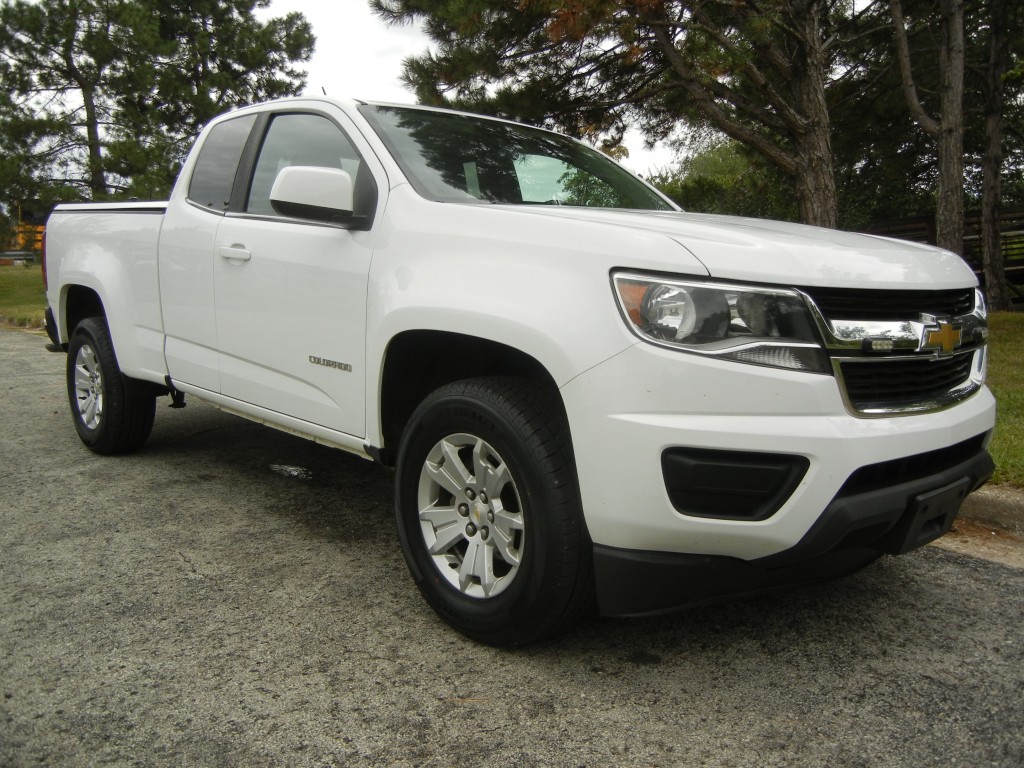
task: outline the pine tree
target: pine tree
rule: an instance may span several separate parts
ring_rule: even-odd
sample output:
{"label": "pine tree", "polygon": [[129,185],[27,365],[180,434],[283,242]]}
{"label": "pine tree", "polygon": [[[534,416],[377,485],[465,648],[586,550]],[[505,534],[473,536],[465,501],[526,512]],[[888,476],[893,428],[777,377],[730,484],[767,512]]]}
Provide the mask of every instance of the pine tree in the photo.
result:
{"label": "pine tree", "polygon": [[681,124],[707,125],[746,145],[794,180],[802,221],[825,226],[836,226],[837,209],[826,86],[832,76],[839,36],[836,27],[840,0],[759,0],[753,3],[730,0],[523,0],[514,4],[496,0],[373,0],[372,5],[384,19],[397,23],[420,19],[437,50],[406,62],[404,78],[425,103],[447,103],[557,127],[578,136],[611,135],[611,143],[620,141],[627,124],[638,124],[651,140],[667,136]]}
{"label": "pine tree", "polygon": [[263,22],[255,18],[253,9],[266,7],[267,0],[55,0],[44,3],[4,0],[0,4],[0,74],[7,97],[0,129],[0,146],[17,146],[22,180],[19,187],[0,186],[0,202],[10,209],[22,194],[45,198],[72,196],[93,201],[126,194],[166,195],[177,168],[202,125],[217,113],[242,104],[301,92],[305,74],[294,67],[311,57],[314,41],[310,26],[299,13]]}

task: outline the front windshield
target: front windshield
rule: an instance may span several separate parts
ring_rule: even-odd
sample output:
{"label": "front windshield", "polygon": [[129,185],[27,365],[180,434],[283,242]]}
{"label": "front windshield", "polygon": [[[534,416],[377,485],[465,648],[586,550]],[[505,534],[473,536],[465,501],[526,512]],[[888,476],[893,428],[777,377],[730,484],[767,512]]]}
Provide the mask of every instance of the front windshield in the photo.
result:
{"label": "front windshield", "polygon": [[656,210],[674,210],[662,197],[605,156],[569,138],[540,129],[463,114],[402,107],[363,105],[360,109],[391,152],[418,193],[429,199],[445,202],[474,202],[559,205]]}

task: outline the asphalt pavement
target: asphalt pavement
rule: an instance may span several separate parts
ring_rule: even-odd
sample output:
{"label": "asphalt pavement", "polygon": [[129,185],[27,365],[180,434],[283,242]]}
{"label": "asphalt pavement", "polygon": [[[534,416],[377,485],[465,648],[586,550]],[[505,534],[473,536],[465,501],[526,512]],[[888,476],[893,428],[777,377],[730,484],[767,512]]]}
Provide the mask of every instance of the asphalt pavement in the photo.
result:
{"label": "asphalt pavement", "polygon": [[239,419],[192,400],[184,411],[159,407],[153,435],[143,451],[127,457],[101,458],[84,449],[72,426],[64,392],[63,356],[46,352],[44,336],[0,329],[0,766],[494,766],[1024,766],[1024,569],[933,547],[882,560],[844,580],[653,619],[588,621],[566,635],[515,652],[481,646],[454,633],[425,606],[406,571],[391,518],[391,474],[368,462]]}

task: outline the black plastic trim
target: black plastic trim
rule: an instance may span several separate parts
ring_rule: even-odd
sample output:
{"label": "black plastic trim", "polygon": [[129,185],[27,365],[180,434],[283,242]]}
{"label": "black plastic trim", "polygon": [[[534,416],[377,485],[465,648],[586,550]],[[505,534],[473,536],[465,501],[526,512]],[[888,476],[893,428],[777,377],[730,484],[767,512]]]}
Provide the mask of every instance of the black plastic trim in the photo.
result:
{"label": "black plastic trim", "polygon": [[924,453],[864,466],[852,473],[846,480],[838,493],[837,497],[851,496],[869,491],[886,488],[896,484],[927,477],[937,472],[952,468],[977,456],[985,447],[991,434],[987,432],[956,444]]}
{"label": "black plastic trim", "polygon": [[593,563],[600,615],[612,617],[630,617],[662,614],[689,607],[724,601],[798,585],[830,580],[853,572],[879,557],[879,552],[864,548],[858,548],[780,569],[768,570],[753,561],[717,556],[638,551],[595,545]]}
{"label": "black plastic trim", "polygon": [[705,518],[756,521],[767,519],[780,509],[802,480],[811,462],[804,456],[755,452],[714,450],[676,447],[664,450],[661,460],[664,481],[669,498],[677,511],[685,515]]}
{"label": "black plastic trim", "polygon": [[225,213],[243,213],[248,196],[254,167],[270,121],[270,112],[259,112],[244,145],[234,177],[229,205]]}
{"label": "black plastic trim", "polygon": [[[131,200],[113,201],[109,207],[91,207],[87,209],[55,209],[50,215],[91,213],[138,215],[165,215],[168,202],[156,202],[147,206],[119,207],[121,205],[131,204]],[[87,202],[82,205],[92,205]]]}
{"label": "black plastic trim", "polygon": [[376,463],[386,467],[393,468],[396,463],[396,457],[393,451],[387,448],[383,448],[364,443],[364,449],[367,455]]}
{"label": "black plastic trim", "polygon": [[57,332],[57,327],[54,315],[51,308],[48,305],[44,313],[44,328],[51,343],[47,348],[51,351],[58,352],[62,352],[66,351],[60,342]]}

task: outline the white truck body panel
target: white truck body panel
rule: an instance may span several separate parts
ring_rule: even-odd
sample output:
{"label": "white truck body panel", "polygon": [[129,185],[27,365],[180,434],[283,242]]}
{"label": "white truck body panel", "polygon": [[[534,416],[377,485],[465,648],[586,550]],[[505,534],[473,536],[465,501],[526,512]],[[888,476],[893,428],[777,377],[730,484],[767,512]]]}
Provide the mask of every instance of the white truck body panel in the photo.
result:
{"label": "white truck body panel", "polygon": [[[118,328],[118,359],[126,375],[160,381],[165,374],[159,281],[157,244],[162,220],[162,206],[123,204],[129,206],[114,214],[108,205],[75,205],[74,213],[63,217],[64,226],[51,228],[47,234],[47,245],[51,253],[61,254],[60,259],[49,263],[58,269],[51,277],[48,300],[58,318],[64,318],[64,304],[69,286],[86,286],[99,295],[107,312],[109,322]],[[66,334],[65,323],[59,325]]]}
{"label": "white truck body panel", "polygon": [[[677,240],[703,265],[711,276],[722,279],[810,286],[842,286],[847,288],[896,289],[916,284],[938,289],[959,287],[975,279],[962,259],[942,249],[910,242],[784,222],[695,213],[556,208],[529,208],[532,215],[634,228],[661,233]],[[645,257],[643,267],[679,272],[681,266],[673,260],[663,262]],[[631,253],[631,261],[637,257],[641,253]]]}
{"label": "white truck body panel", "polygon": [[213,258],[216,228],[210,226],[208,213],[186,203],[179,203],[169,207],[164,226],[159,271],[166,348],[167,374],[177,381],[185,382],[211,392],[220,392],[220,366],[216,317],[214,269],[216,263]]}
{"label": "white truck body panel", "polygon": [[[364,393],[366,298],[374,232],[349,232],[333,228],[225,217],[217,232],[214,274],[221,394],[245,402],[261,404],[268,409],[358,437],[365,436]],[[225,246],[244,249],[252,254],[249,261],[234,260],[220,250]],[[336,362],[347,370],[310,363],[310,358]],[[285,293],[279,288],[286,281],[292,289]]]}

